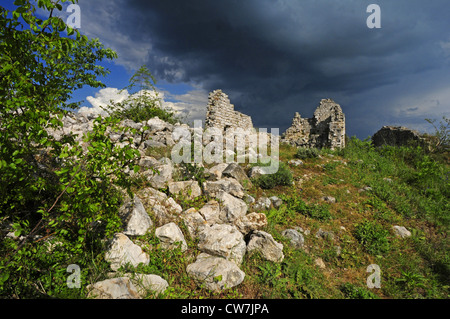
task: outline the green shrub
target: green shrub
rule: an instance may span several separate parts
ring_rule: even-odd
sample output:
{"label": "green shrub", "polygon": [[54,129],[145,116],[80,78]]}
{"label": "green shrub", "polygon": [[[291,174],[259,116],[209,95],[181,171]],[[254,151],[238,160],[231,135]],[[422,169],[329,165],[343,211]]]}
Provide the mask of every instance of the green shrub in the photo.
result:
{"label": "green shrub", "polygon": [[299,148],[296,154],[295,155],[296,158],[303,159],[312,158],[316,158],[319,156],[320,152],[317,148]]}
{"label": "green shrub", "polygon": [[[106,58],[111,60],[117,57],[117,53],[105,48],[96,40],[90,40],[65,24],[63,20],[56,16],[56,11],[62,9],[61,1],[42,0],[38,3],[29,1],[15,1],[16,9],[12,12],[0,7],[1,42],[0,51],[0,220],[10,222],[17,236],[24,236],[16,240],[0,238],[0,296],[6,298],[55,297],[82,297],[84,289],[75,289],[68,291],[65,279],[67,275],[66,269],[69,264],[79,264],[84,277],[90,269],[98,267],[101,252],[102,240],[117,231],[121,223],[117,215],[122,199],[118,187],[129,190],[130,182],[125,169],[136,170],[135,162],[140,152],[128,146],[120,147],[113,144],[105,134],[108,128],[119,129],[119,119],[99,118],[95,120],[93,129],[83,137],[83,143],[77,142],[72,134],[58,141],[47,132],[46,128],[61,129],[62,117],[70,110],[75,110],[80,103],[69,103],[74,91],[86,85],[96,88],[106,86],[96,79],[107,74],[107,70],[96,63]],[[43,19],[36,17],[38,8],[47,11],[49,18]],[[59,244],[50,251],[47,244],[49,240]]]}
{"label": "green shrub", "polygon": [[346,284],[341,285],[340,289],[347,299],[379,299],[379,297],[370,291],[363,287],[359,287],[353,284],[349,283],[344,283]]}
{"label": "green shrub", "polygon": [[[103,109],[113,116],[122,119],[129,119],[135,122],[141,122],[146,121],[154,117],[157,117],[169,123],[174,124],[179,121],[179,120],[174,111],[163,107],[155,86],[156,81],[146,66],[141,66],[139,70],[131,77],[129,85],[120,91],[131,90],[131,95],[122,102],[113,102]],[[136,88],[137,87],[138,91],[134,92]]]}
{"label": "green shrub", "polygon": [[289,215],[300,213],[306,216],[319,220],[327,220],[333,218],[329,210],[327,205],[311,204],[306,203],[298,197],[294,196],[280,195],[280,199],[282,199],[286,208],[286,214]]}
{"label": "green shrub", "polygon": [[365,221],[359,224],[358,224],[355,230],[355,236],[358,240],[364,247],[366,251],[372,254],[379,254],[386,253],[390,247],[388,238],[389,232],[385,229],[379,224],[375,222],[369,221]]}
{"label": "green shrub", "polygon": [[254,184],[264,189],[271,189],[277,186],[291,186],[293,182],[293,176],[291,172],[288,167],[284,163],[280,162],[279,168],[277,172],[273,174],[266,174],[260,176],[254,180]]}

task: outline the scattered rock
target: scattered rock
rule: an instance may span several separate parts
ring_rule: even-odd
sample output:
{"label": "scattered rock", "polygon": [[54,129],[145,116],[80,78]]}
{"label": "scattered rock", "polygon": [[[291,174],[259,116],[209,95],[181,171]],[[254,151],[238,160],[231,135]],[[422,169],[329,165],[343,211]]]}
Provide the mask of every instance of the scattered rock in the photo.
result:
{"label": "scattered rock", "polygon": [[141,247],[133,243],[124,233],[118,233],[113,236],[115,237],[109,242],[109,247],[105,254],[105,260],[111,263],[111,270],[117,271],[120,267],[125,265],[128,263],[135,267],[141,263],[145,264],[145,265],[149,263],[149,257],[146,253],[142,251]]}
{"label": "scattered rock", "polygon": [[137,289],[128,277],[120,277],[118,278],[108,279],[96,283],[92,285],[87,285],[88,294],[88,298],[99,299],[141,299]]}
{"label": "scattered rock", "polygon": [[283,202],[281,199],[276,196],[273,196],[269,198],[274,208],[278,209],[282,204]]}
{"label": "scattered rock", "polygon": [[163,157],[159,160],[157,166],[156,164],[154,168],[160,173],[155,173],[151,170],[147,170],[144,174],[147,178],[151,185],[153,187],[157,189],[167,187],[168,182],[172,180],[172,176],[174,168],[172,161],[168,158]]}
{"label": "scattered rock", "polygon": [[261,229],[266,226],[267,226],[267,219],[266,214],[253,212],[239,218],[235,220],[234,224],[240,232],[244,234],[245,235],[252,231]]}
{"label": "scattered rock", "polygon": [[240,265],[246,252],[246,245],[242,233],[234,226],[226,224],[217,224],[212,226],[207,227],[200,232],[198,237],[199,239],[198,249],[203,252],[216,256],[219,256],[234,262],[238,265]]}
{"label": "scattered rock", "polygon": [[249,189],[252,185],[250,180],[247,176],[244,170],[239,164],[235,163],[230,163],[222,173],[222,176],[226,177],[230,177],[235,179],[242,185],[246,185]]}
{"label": "scattered rock", "polygon": [[209,226],[213,225],[221,222],[220,218],[220,214],[221,208],[219,203],[215,200],[209,200],[199,211],[200,215],[201,215]]}
{"label": "scattered rock", "polygon": [[204,218],[199,212],[196,208],[191,208],[182,213],[182,219],[184,222],[188,230],[189,234],[192,238],[197,238],[199,232],[201,231],[208,225]]}
{"label": "scattered rock", "polygon": [[250,205],[254,203],[255,203],[256,199],[255,201],[255,198],[250,195],[246,194],[243,199],[246,204]]}
{"label": "scattered rock", "polygon": [[330,196],[325,196],[321,198],[323,199],[322,200],[328,203],[336,203],[336,199],[334,197]]}
{"label": "scattered rock", "polygon": [[213,291],[219,291],[237,286],[244,280],[245,274],[235,263],[218,256],[212,256],[202,252],[197,258],[196,262],[188,265],[186,270],[189,276],[191,276],[196,282],[198,286],[201,286]]}
{"label": "scattered rock", "polygon": [[184,237],[183,233],[180,229],[175,223],[172,222],[160,227],[155,230],[155,235],[160,239],[161,243],[161,247],[164,249],[172,249],[176,247],[181,243],[181,250],[184,251],[187,249],[187,244]]}
{"label": "scattered rock", "polygon": [[231,223],[238,218],[246,214],[248,209],[247,205],[244,201],[229,194],[221,190],[216,197],[217,199],[221,201],[220,220],[226,223]]}
{"label": "scattered rock", "polygon": [[126,277],[130,278],[140,296],[143,298],[149,293],[153,293],[157,296],[160,294],[165,292],[169,285],[167,281],[161,277],[157,275],[151,274],[125,274]]}
{"label": "scattered rock", "polygon": [[320,258],[316,258],[314,262],[316,263],[314,264],[320,267],[318,268],[325,269],[326,267],[326,266],[323,260],[321,259],[323,258],[318,257]]}
{"label": "scattered rock", "polygon": [[364,188],[358,190],[358,193],[360,193],[368,191],[372,191],[372,187],[368,186],[367,186],[363,187]]}
{"label": "scattered rock", "polygon": [[208,171],[216,180],[218,180],[222,178],[222,172],[227,168],[229,164],[227,163],[220,163],[210,168]]}
{"label": "scattered rock", "polygon": [[120,208],[119,213],[125,226],[123,232],[125,235],[134,236],[139,236],[144,235],[153,227],[153,223],[150,217],[147,213],[139,197],[136,196],[128,201]]}
{"label": "scattered rock", "polygon": [[393,226],[394,232],[396,235],[397,236],[403,238],[409,237],[411,236],[411,232],[407,230],[404,226]]}
{"label": "scattered rock", "polygon": [[176,194],[180,194],[184,196],[189,199],[193,199],[197,197],[201,196],[202,192],[200,186],[199,186],[197,181],[181,181],[177,182],[169,182],[168,184],[169,192],[174,195]]}
{"label": "scattered rock", "polygon": [[263,167],[258,166],[254,166],[249,170],[249,174],[248,174],[251,179],[254,179],[260,176],[265,174]]}
{"label": "scattered rock", "polygon": [[318,231],[317,231],[315,236],[318,238],[334,240],[335,238],[335,236],[333,232],[329,231],[325,231],[320,228],[319,229]]}
{"label": "scattered rock", "polygon": [[294,229],[287,229],[282,232],[282,236],[286,237],[284,238],[290,239],[290,244],[299,249],[303,248],[304,244],[305,241],[303,236],[298,230]]}
{"label": "scattered rock", "polygon": [[266,197],[261,197],[256,200],[257,201],[253,204],[253,208],[256,210],[266,210],[270,209],[271,203],[272,203],[270,199]]}
{"label": "scattered rock", "polygon": [[293,166],[300,166],[304,165],[304,162],[298,159],[292,159],[294,160],[289,160],[288,163],[289,164]]}
{"label": "scattered rock", "polygon": [[244,196],[244,192],[242,187],[240,183],[236,179],[232,178],[224,178],[217,181],[207,181],[203,183],[203,187],[206,195],[213,197],[217,197],[220,192],[222,191],[242,199]]}
{"label": "scattered rock", "polygon": [[137,193],[147,211],[152,213],[156,225],[161,226],[171,222],[177,221],[182,211],[182,208],[173,198],[169,197],[165,194],[150,187],[149,187],[142,190]]}
{"label": "scattered rock", "polygon": [[283,245],[275,241],[271,235],[263,231],[258,231],[258,230],[251,233],[250,240],[247,246],[248,253],[256,251],[260,252],[263,257],[264,258],[270,261],[277,262],[281,262],[284,258],[283,249]]}

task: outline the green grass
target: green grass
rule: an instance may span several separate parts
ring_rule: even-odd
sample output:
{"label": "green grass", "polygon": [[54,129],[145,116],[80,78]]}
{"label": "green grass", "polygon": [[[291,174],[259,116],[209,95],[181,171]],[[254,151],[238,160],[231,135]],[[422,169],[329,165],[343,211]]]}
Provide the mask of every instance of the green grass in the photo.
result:
{"label": "green grass", "polygon": [[[280,264],[265,260],[258,254],[246,255],[240,268],[246,273],[245,279],[239,286],[220,292],[212,292],[196,285],[186,272],[187,265],[193,262],[198,254],[197,242],[188,236],[186,227],[180,226],[188,243],[188,251],[164,250],[159,247],[159,240],[151,233],[136,239],[150,257],[150,265],[124,268],[122,271],[157,274],[169,281],[169,288],[157,298],[173,299],[196,298],[246,298],[253,299],[264,298],[337,299],[414,298],[448,299],[450,282],[449,202],[448,161],[446,156],[430,154],[419,148],[373,148],[368,141],[362,141],[352,138],[346,149],[334,151],[321,150],[318,155],[302,159],[305,165],[294,167],[284,164],[296,157],[297,149],[286,145],[280,145],[281,168],[288,170],[294,183],[269,182],[271,187],[264,188],[256,182],[247,192],[255,197],[276,195],[283,200],[282,206],[265,211],[268,222],[265,230],[284,246],[284,259]],[[29,270],[23,269],[24,278],[16,278],[17,289],[28,289],[28,295],[36,297],[33,287],[35,282],[41,291],[53,297],[70,298],[86,298],[86,289],[66,289],[65,282],[67,275],[66,268],[69,263],[79,264],[82,269],[82,286],[108,278],[109,266],[104,260],[101,247],[93,247],[82,256],[69,257],[64,251],[56,249],[53,255],[44,254],[44,246],[37,245],[35,254]],[[301,249],[295,248],[281,234],[283,230],[300,226],[304,231],[305,246]],[[378,264],[381,270],[381,288],[368,289],[366,282],[368,275],[366,268],[372,264]],[[178,199],[184,210],[193,207],[200,208],[208,199],[203,197],[193,200],[182,199]],[[402,225],[412,232],[412,236],[404,239],[396,237],[392,229],[392,225]],[[203,172],[184,167],[193,179],[201,180],[205,178]],[[333,238],[319,238],[314,235],[320,229],[333,232]],[[336,203],[326,203],[320,199],[324,196],[336,197]],[[325,270],[315,265],[318,257],[325,262]],[[359,191],[366,186],[372,187],[370,191]],[[5,245],[12,245],[11,241],[5,241]],[[150,292],[147,298],[155,298]],[[1,252],[8,251],[4,245]]]}

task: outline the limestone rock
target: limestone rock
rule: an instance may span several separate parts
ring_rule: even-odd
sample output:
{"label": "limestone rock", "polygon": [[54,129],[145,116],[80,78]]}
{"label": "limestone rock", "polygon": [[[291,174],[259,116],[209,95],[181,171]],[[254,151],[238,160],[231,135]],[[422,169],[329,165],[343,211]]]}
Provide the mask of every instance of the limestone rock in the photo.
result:
{"label": "limestone rock", "polygon": [[181,250],[184,251],[187,249],[187,244],[184,237],[183,233],[180,229],[175,223],[172,222],[160,227],[155,230],[155,236],[159,238],[161,242],[161,247],[165,249],[172,249],[178,246],[178,243],[181,243]]}
{"label": "limestone rock", "polygon": [[220,214],[221,208],[219,203],[215,200],[210,200],[199,210],[199,214],[203,217],[207,224],[211,226],[212,225],[221,222],[220,218]]}
{"label": "limestone rock", "polygon": [[222,178],[222,172],[227,168],[229,164],[227,163],[220,163],[210,168],[208,171],[216,180],[218,180]]}
{"label": "limestone rock", "polygon": [[282,236],[286,238],[290,239],[290,243],[295,247],[300,249],[303,248],[304,244],[305,241],[303,236],[300,232],[295,229],[287,229],[282,232]]}
{"label": "limestone rock", "polygon": [[190,208],[182,213],[182,219],[184,222],[188,230],[189,234],[191,238],[197,238],[199,232],[203,230],[208,224],[204,218],[199,212],[196,208]]}
{"label": "limestone rock", "polygon": [[150,131],[157,132],[165,130],[173,130],[173,125],[162,120],[157,117],[156,117],[149,119],[146,123],[150,130]]}
{"label": "limestone rock", "polygon": [[203,252],[216,256],[219,256],[234,262],[238,265],[240,265],[246,252],[246,245],[242,233],[237,230],[234,226],[226,224],[217,224],[203,229],[199,234],[199,240],[198,249]]}
{"label": "limestone rock", "polygon": [[319,229],[316,233],[316,238],[328,239],[333,240],[335,239],[335,236],[333,232],[329,231],[322,230],[320,227]]}
{"label": "limestone rock", "polygon": [[248,207],[246,203],[242,200],[231,195],[223,191],[220,191],[216,198],[221,201],[220,220],[226,223],[231,223],[238,218],[245,215],[247,212]]}
{"label": "limestone rock", "polygon": [[218,256],[212,256],[202,252],[197,258],[196,262],[188,265],[186,270],[189,276],[193,277],[196,282],[199,286],[203,286],[212,291],[219,291],[237,286],[244,280],[245,274],[235,263]]}
{"label": "limestone rock", "polygon": [[128,273],[124,275],[131,279],[132,285],[133,283],[135,287],[140,296],[143,298],[150,292],[155,294],[156,296],[160,294],[165,292],[169,285],[167,281],[161,277],[157,275],[151,274],[132,274]]}
{"label": "limestone rock", "polygon": [[120,277],[118,278],[108,279],[96,283],[92,285],[87,286],[88,294],[88,298],[99,299],[141,299],[137,289],[128,277]]}
{"label": "limestone rock", "polygon": [[404,226],[393,226],[394,231],[397,236],[403,238],[409,237],[411,236],[411,232],[407,230]]}
{"label": "limestone rock", "polygon": [[121,216],[125,226],[123,233],[126,235],[136,236],[145,235],[153,227],[153,223],[150,217],[146,211],[139,197],[134,196],[133,200],[129,200],[121,207],[119,211],[119,215]]}
{"label": "limestone rock", "polygon": [[166,187],[168,183],[172,180],[172,176],[174,168],[172,161],[168,158],[161,158],[158,163],[154,168],[160,173],[155,173],[151,170],[146,171],[145,174],[152,187],[157,189]]}
{"label": "limestone rock", "polygon": [[251,183],[244,170],[238,163],[230,163],[222,173],[223,178],[224,177],[230,177],[235,179],[242,185],[247,185],[247,189],[251,187]]}
{"label": "limestone rock", "polygon": [[247,246],[248,253],[256,251],[260,252],[263,257],[264,258],[270,261],[277,262],[281,262],[284,258],[283,249],[283,245],[275,241],[271,235],[263,231],[255,231],[250,235],[250,240]]}
{"label": "limestone rock", "polygon": [[120,267],[125,265],[128,263],[135,267],[141,263],[145,264],[145,265],[149,263],[149,257],[146,253],[142,251],[141,247],[135,244],[125,235],[121,233],[117,233],[111,241],[108,249],[105,254],[105,260],[111,263],[111,269],[117,271]]}
{"label": "limestone rock", "polygon": [[336,203],[336,199],[334,197],[330,196],[323,196],[321,199],[326,202],[329,203]]}
{"label": "limestone rock", "polygon": [[266,214],[253,212],[243,216],[235,220],[234,224],[239,231],[243,234],[245,235],[252,231],[261,229],[266,226],[267,226],[267,219]]}
{"label": "limestone rock", "polygon": [[197,181],[181,181],[177,182],[169,182],[168,184],[169,192],[174,195],[177,194],[181,194],[185,196],[186,198],[193,199],[197,197],[201,196],[202,192],[200,186],[199,186]]}
{"label": "limestone rock", "polygon": [[207,181],[203,183],[204,189],[206,194],[212,197],[216,197],[220,191],[223,191],[234,196],[241,198],[245,195],[242,187],[240,183],[236,179],[232,178],[224,178],[217,181]]}
{"label": "limestone rock", "polygon": [[253,208],[256,210],[267,210],[270,208],[271,204],[272,203],[270,199],[266,197],[261,197],[256,200],[257,201],[253,204]]}
{"label": "limestone rock", "polygon": [[304,162],[299,159],[291,159],[293,160],[289,160],[288,163],[289,165],[296,166],[300,166],[304,165]]}
{"label": "limestone rock", "polygon": [[179,220],[179,216],[182,211],[182,208],[173,198],[169,197],[165,194],[150,187],[148,187],[139,191],[137,194],[140,198],[144,206],[147,210],[154,218],[155,223],[157,226],[161,226],[171,222]]}
{"label": "limestone rock", "polygon": [[283,202],[281,199],[276,196],[273,196],[269,198],[274,208],[278,209],[282,204]]}

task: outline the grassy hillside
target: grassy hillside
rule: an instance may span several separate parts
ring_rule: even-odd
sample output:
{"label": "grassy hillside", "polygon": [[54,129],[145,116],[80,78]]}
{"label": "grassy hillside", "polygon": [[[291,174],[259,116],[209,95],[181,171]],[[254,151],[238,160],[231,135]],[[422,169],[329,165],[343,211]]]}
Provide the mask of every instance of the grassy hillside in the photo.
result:
{"label": "grassy hillside", "polygon": [[[295,166],[288,163],[297,157],[298,149],[287,145],[280,145],[280,160],[292,173],[293,185],[262,189],[256,180],[248,191],[253,198],[276,196],[283,200],[282,206],[264,211],[268,219],[267,232],[284,245],[284,260],[280,263],[269,262],[256,254],[246,255],[240,268],[246,273],[244,281],[237,287],[216,293],[198,287],[186,272],[187,265],[193,262],[198,254],[197,242],[187,236],[188,250],[182,253],[181,249],[167,250],[160,249],[158,238],[152,233],[134,239],[150,256],[150,263],[145,267],[123,269],[124,272],[135,272],[159,275],[168,281],[169,287],[159,298],[395,298],[449,298],[450,274],[450,258],[448,232],[450,207],[449,196],[449,155],[432,155],[419,148],[408,147],[375,149],[369,142],[352,138],[345,149],[336,151],[324,150],[309,154],[300,153],[304,165]],[[86,298],[86,285],[108,278],[109,265],[104,259],[104,247],[93,246],[82,256],[69,257],[66,253],[59,254],[57,248],[49,255],[47,246],[40,242],[34,246],[34,264],[47,272],[27,272],[27,278],[15,278],[18,289],[31,281],[44,296],[68,298]],[[68,289],[66,285],[66,264],[75,263],[82,267],[82,289]],[[295,248],[282,234],[283,230],[301,227],[305,242],[302,249]],[[366,269],[373,264],[378,265],[381,271],[381,288],[367,288],[367,279],[371,274]],[[194,200],[176,198],[184,209],[201,206],[209,199],[202,196]],[[413,234],[406,238],[396,237],[393,225],[405,226]],[[203,171],[190,168],[186,172],[198,180],[205,178]],[[171,150],[159,149],[147,154],[157,157],[167,156]],[[136,181],[133,192],[147,186],[144,181]],[[9,290],[3,297],[14,297]],[[155,297],[150,292],[148,298]]]}
{"label": "grassy hillside", "polygon": [[[141,239],[154,247],[147,251],[151,257],[150,265],[140,271],[159,274],[169,281],[170,287],[161,298],[449,298],[450,258],[448,232],[450,206],[449,199],[449,175],[448,156],[433,156],[418,148],[398,148],[388,147],[378,150],[372,147],[370,142],[351,139],[347,148],[337,151],[323,150],[317,153],[317,157],[303,159],[304,165],[296,166],[288,165],[293,177],[294,185],[262,189],[256,184],[247,192],[255,198],[277,196],[284,201],[279,208],[265,211],[268,221],[267,231],[273,235],[276,241],[283,243],[285,257],[282,263],[275,263],[265,260],[258,255],[246,256],[241,268],[246,274],[244,282],[238,286],[221,293],[212,293],[204,289],[199,289],[185,271],[186,267],[198,253],[196,242],[188,241],[190,249],[187,254],[180,251],[165,251],[156,249],[158,241],[153,235]],[[301,249],[296,249],[281,234],[284,229],[302,227],[306,245]],[[372,264],[379,265],[381,272],[381,288],[368,289],[366,281],[368,276],[367,267]],[[280,146],[280,161],[286,164],[296,157],[298,149],[285,145]],[[393,225],[405,226],[412,234],[411,238],[401,238],[394,235]],[[200,206],[207,200],[200,198],[195,201],[182,201],[183,208]],[[335,197],[335,204],[322,200],[324,196]],[[161,150],[151,154],[155,156],[166,156],[167,151]],[[320,229],[325,231],[325,236],[315,236]],[[197,179],[201,178],[201,173],[197,171]]]}

